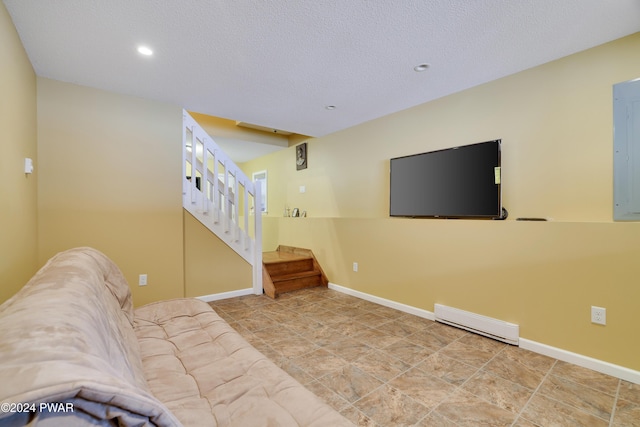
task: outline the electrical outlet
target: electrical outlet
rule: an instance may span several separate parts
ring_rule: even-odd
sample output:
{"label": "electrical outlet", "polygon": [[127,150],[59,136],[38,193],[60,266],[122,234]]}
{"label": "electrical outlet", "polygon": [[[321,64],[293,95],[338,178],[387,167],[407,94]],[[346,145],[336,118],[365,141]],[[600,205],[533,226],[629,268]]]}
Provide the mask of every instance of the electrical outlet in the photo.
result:
{"label": "electrical outlet", "polygon": [[359,263],[355,262],[353,264],[353,270],[354,272],[358,272],[358,264]]}
{"label": "electrical outlet", "polygon": [[140,274],[139,277],[139,286],[146,286],[147,284],[147,274]]}
{"label": "electrical outlet", "polygon": [[591,306],[591,322],[595,324],[606,325],[606,308],[599,307],[595,306]]}

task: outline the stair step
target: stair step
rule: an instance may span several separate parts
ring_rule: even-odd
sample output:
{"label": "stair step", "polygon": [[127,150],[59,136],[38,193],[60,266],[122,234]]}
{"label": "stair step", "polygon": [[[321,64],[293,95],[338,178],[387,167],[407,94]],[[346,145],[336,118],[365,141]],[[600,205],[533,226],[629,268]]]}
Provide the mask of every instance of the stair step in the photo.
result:
{"label": "stair step", "polygon": [[263,252],[263,280],[264,292],[272,298],[276,298],[279,294],[307,288],[328,285],[328,281],[322,269],[311,251],[312,250],[280,245],[275,252]]}
{"label": "stair step", "polygon": [[290,274],[278,275],[272,275],[271,278],[274,283],[292,280],[301,279],[309,277],[316,277],[321,275],[320,271],[314,270],[307,270],[309,271],[295,272]]}
{"label": "stair step", "polygon": [[278,294],[312,287],[321,286],[322,284],[321,274],[318,272],[314,273],[314,274],[296,277],[292,277],[284,280],[278,279],[274,279],[273,282]]}
{"label": "stair step", "polygon": [[299,254],[291,252],[277,251],[270,252],[263,252],[263,262],[266,264],[271,264],[296,260],[307,259],[312,259],[312,257],[308,255],[304,254]]}
{"label": "stair step", "polygon": [[267,270],[271,276],[279,276],[291,274],[308,271],[314,269],[313,258],[294,254],[277,252],[273,253],[267,253],[263,254],[263,262]]}

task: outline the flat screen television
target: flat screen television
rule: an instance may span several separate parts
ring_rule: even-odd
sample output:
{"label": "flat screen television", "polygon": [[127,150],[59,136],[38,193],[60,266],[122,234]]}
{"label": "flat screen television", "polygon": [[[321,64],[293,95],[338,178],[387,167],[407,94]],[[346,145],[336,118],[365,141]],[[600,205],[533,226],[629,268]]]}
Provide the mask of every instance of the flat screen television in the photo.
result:
{"label": "flat screen television", "polygon": [[390,159],[390,216],[395,217],[467,218],[477,218],[506,219],[506,210],[502,208],[500,179],[501,163],[501,139]]}

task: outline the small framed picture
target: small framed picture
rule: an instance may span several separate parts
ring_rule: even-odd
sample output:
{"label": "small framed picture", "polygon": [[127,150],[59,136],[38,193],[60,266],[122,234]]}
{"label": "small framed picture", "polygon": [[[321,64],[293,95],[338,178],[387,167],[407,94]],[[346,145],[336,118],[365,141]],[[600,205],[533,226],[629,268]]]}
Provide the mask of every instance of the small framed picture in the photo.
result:
{"label": "small framed picture", "polygon": [[300,170],[308,168],[307,167],[307,144],[306,142],[296,146],[296,170]]}

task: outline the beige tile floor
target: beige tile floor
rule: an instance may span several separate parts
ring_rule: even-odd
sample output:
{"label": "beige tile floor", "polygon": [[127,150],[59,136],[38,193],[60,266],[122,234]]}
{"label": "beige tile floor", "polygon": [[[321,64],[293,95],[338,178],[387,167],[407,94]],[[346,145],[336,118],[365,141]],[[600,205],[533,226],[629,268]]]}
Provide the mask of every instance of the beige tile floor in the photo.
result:
{"label": "beige tile floor", "polygon": [[315,288],[282,295],[275,301],[265,296],[245,296],[210,303],[214,309],[260,351],[304,385],[357,425],[386,427],[395,426],[640,426],[640,385],[635,384],[379,305],[325,288]]}

